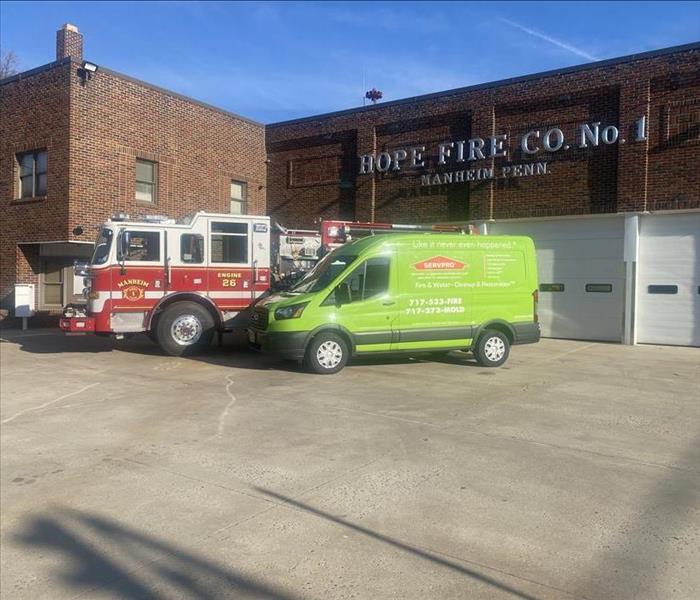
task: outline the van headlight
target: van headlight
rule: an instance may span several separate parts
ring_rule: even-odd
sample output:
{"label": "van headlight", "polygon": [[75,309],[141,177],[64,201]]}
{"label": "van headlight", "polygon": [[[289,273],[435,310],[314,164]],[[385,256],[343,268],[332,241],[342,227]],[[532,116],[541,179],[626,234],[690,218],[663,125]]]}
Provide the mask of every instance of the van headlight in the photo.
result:
{"label": "van headlight", "polygon": [[308,302],[306,302],[276,309],[274,315],[276,320],[282,320],[295,318],[299,318],[302,314],[304,309],[308,304]]}

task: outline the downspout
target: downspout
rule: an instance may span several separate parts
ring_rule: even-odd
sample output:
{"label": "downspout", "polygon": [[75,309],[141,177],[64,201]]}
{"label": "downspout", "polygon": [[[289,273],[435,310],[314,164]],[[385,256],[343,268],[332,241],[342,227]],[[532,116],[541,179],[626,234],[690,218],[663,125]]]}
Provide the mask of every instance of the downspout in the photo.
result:
{"label": "downspout", "polygon": [[636,324],[637,300],[636,296],[637,282],[637,270],[639,246],[639,214],[626,214],[624,224],[624,243],[623,256],[625,271],[624,307],[623,328],[623,336],[622,343],[632,345],[636,343]]}

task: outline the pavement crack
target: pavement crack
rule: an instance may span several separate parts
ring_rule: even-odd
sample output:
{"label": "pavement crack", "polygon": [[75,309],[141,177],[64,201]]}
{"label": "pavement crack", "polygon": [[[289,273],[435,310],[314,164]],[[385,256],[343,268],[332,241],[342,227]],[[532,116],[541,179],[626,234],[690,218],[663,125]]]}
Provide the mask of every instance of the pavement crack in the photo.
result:
{"label": "pavement crack", "polygon": [[221,436],[224,430],[226,418],[230,409],[237,401],[236,396],[232,393],[231,388],[233,386],[234,382],[230,375],[226,377],[226,382],[225,390],[230,400],[224,408],[220,415],[218,422],[217,432],[217,436]]}
{"label": "pavement crack", "polygon": [[6,424],[28,413],[39,411],[67,398],[77,395],[100,384],[100,382],[96,382],[85,386],[76,391],[65,394],[53,400],[44,403],[38,406],[23,410],[6,419],[2,420],[1,424]]}

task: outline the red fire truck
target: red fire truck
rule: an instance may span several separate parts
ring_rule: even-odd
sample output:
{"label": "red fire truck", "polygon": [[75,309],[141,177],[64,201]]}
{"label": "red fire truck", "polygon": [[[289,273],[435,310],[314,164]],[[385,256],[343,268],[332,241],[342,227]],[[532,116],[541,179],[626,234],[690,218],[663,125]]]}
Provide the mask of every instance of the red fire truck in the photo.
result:
{"label": "red fire truck", "polygon": [[169,355],[180,355],[204,348],[210,344],[213,332],[233,328],[237,316],[270,286],[270,217],[206,213],[200,212],[179,222],[161,217],[151,217],[136,222],[125,215],[118,215],[104,223],[100,230],[91,262],[77,272],[84,275],[86,306],[67,306],[59,328],[68,333],[128,334],[146,331]]}

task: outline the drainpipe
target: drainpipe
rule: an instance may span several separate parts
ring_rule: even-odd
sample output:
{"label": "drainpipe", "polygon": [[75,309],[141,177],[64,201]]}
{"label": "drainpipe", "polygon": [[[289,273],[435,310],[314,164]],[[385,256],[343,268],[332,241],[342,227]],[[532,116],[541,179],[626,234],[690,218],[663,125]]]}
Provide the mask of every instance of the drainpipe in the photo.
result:
{"label": "drainpipe", "polygon": [[631,345],[636,344],[636,325],[635,320],[637,309],[636,291],[637,287],[637,271],[639,244],[639,214],[626,214],[624,225],[624,246],[623,257],[625,268],[624,318],[623,323],[623,343]]}

